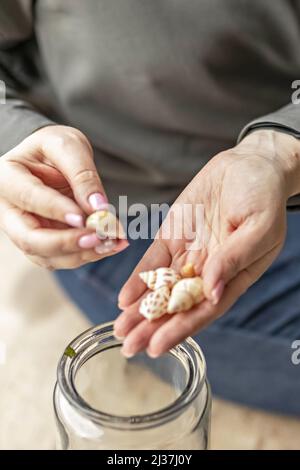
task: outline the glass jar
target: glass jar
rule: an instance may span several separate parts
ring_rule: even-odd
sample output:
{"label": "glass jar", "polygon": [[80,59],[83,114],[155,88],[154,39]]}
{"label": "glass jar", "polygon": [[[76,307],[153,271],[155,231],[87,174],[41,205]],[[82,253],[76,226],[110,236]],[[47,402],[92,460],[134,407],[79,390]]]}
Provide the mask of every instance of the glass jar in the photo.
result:
{"label": "glass jar", "polygon": [[211,393],[206,377],[206,365],[202,352],[197,344],[189,338],[160,358],[152,359],[143,353],[126,360],[120,353],[122,342],[113,337],[113,323],[107,323],[92,328],[81,334],[69,344],[59,362],[54,397],[54,406],[58,432],[58,449],[111,449],[115,450],[126,449],[208,449],[211,406]]}

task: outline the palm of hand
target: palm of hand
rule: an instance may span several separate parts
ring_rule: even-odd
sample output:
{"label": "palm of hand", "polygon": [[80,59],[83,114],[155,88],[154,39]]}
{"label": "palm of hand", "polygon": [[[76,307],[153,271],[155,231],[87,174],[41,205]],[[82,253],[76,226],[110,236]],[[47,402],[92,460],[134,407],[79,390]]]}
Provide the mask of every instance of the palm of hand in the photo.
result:
{"label": "palm of hand", "polygon": [[[195,228],[195,220],[192,220],[193,228],[202,242],[198,249],[190,250],[186,238],[176,239],[161,239],[160,235],[165,223],[169,223],[169,214],[157,237],[123,288],[120,295],[120,306],[124,311],[116,321],[115,330],[118,336],[126,336],[123,348],[125,354],[130,355],[146,348],[151,356],[157,356],[205,326],[225,312],[250,285],[254,283],[276,258],[283,244],[285,236],[285,202],[281,174],[273,164],[261,155],[245,155],[235,149],[218,155],[196,176],[174,203],[180,206],[184,204],[203,204],[204,216],[202,225]],[[206,300],[188,312],[183,312],[172,316],[166,315],[160,319],[150,323],[138,313],[139,303],[145,292],[145,287],[138,277],[139,272],[157,268],[161,266],[172,266],[178,271],[187,262],[192,262],[198,274],[203,275]],[[213,297],[214,288],[224,282],[226,287],[220,301],[214,306]],[[191,220],[188,218],[183,220],[184,225],[190,226]]]}

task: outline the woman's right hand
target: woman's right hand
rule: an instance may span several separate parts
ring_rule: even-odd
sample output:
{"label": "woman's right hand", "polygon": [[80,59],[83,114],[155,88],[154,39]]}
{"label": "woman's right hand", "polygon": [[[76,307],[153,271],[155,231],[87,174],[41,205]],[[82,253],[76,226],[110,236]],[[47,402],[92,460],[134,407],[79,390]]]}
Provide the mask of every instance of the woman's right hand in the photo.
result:
{"label": "woman's right hand", "polygon": [[128,245],[127,240],[109,241],[105,242],[99,240],[96,233],[84,227],[85,216],[108,205],[105,193],[94,163],[92,148],[87,138],[78,130],[65,126],[54,125],[42,128],[25,139],[18,145],[0,158],[0,227],[16,245],[35,263],[49,269],[62,269],[75,268],[86,263],[95,261],[125,249]]}

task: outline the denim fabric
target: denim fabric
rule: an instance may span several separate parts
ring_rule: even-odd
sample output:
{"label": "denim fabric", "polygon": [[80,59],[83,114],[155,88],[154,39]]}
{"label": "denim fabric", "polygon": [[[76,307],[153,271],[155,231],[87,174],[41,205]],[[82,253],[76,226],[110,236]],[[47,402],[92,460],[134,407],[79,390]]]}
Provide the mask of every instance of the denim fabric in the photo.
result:
{"label": "denim fabric", "polygon": [[[288,414],[300,415],[300,365],[294,365],[291,360],[292,351],[291,344],[294,339],[300,339],[300,214],[288,214],[288,235],[283,251],[266,273],[242,296],[228,312],[211,326],[195,336],[206,357],[208,368],[208,375],[214,394],[247,405]],[[117,307],[117,298],[119,290],[149,245],[151,241],[139,240],[133,241],[128,249],[117,255],[72,271],[57,271],[56,276],[69,295],[94,324],[115,319],[119,311]]]}

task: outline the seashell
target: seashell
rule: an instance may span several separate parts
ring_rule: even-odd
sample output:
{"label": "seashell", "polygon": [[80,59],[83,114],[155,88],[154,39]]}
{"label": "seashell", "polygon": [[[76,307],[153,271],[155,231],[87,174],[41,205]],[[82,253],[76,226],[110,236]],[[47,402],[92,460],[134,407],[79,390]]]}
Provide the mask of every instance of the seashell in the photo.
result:
{"label": "seashell", "polygon": [[157,319],[167,313],[168,302],[170,296],[170,292],[169,287],[163,286],[158,289],[149,293],[142,301],[140,305],[139,311],[144,317],[150,321]]}
{"label": "seashell", "polygon": [[150,290],[155,290],[161,287],[166,286],[171,289],[175,283],[181,278],[174,269],[170,268],[163,267],[157,269],[153,271],[141,272],[139,275],[140,277]]}
{"label": "seashell", "polygon": [[86,227],[96,230],[97,235],[101,239],[109,238],[114,239],[122,239],[126,238],[124,230],[120,222],[112,212],[105,210],[101,210],[93,213],[87,218],[86,223]]}
{"label": "seashell", "polygon": [[201,277],[195,277],[189,278],[182,279],[175,284],[173,288],[169,299],[167,311],[170,314],[189,310],[195,305],[199,303],[203,300],[204,296],[203,291],[203,282]]}
{"label": "seashell", "polygon": [[194,265],[191,263],[187,263],[187,264],[183,266],[180,272],[181,276],[181,277],[186,278],[191,278],[196,276],[195,269],[194,270]]}

